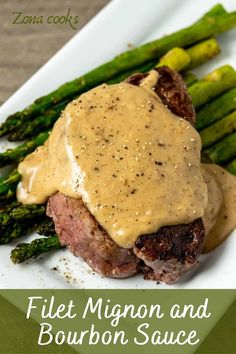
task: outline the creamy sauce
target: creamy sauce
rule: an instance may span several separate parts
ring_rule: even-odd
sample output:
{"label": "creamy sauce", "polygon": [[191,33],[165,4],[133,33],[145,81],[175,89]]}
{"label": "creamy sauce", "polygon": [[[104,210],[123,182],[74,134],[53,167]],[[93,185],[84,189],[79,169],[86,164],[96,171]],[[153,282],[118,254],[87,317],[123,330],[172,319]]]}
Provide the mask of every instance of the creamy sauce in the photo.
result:
{"label": "creamy sauce", "polygon": [[68,105],[61,117],[56,123],[46,144],[28,156],[18,167],[22,178],[17,190],[17,199],[23,203],[44,203],[52,195],[58,191],[71,197],[81,198],[91,213],[118,245],[130,248],[140,235],[156,232],[161,226],[188,223],[203,215],[207,202],[207,187],[200,166],[200,157],[201,143],[199,135],[193,127],[185,120],[172,114],[152,90],[158,78],[158,72],[152,71],[139,87],[124,83],[108,86],[104,84],[89,91]]}
{"label": "creamy sauce", "polygon": [[212,166],[215,166],[213,165],[209,165],[203,164],[202,166],[203,170],[203,174],[206,182],[207,183],[208,195],[208,200],[206,208],[204,212],[203,221],[205,228],[205,233],[208,234],[210,230],[211,230],[215,223],[223,201],[223,195],[221,186],[217,181],[212,171]]}
{"label": "creamy sauce", "polygon": [[236,177],[232,175],[219,166],[212,164],[203,165],[205,178],[208,186],[208,203],[203,220],[206,230],[206,239],[204,249],[205,253],[211,251],[224,241],[235,228],[236,226]]}

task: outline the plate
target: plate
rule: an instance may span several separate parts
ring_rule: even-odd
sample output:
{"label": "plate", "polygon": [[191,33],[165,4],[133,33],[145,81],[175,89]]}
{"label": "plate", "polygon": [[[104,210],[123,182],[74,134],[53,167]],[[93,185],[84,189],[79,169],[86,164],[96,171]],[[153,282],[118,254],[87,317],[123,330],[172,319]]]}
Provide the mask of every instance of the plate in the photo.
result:
{"label": "plate", "polygon": [[[5,117],[31,103],[34,99],[53,90],[62,84],[79,76],[110,59],[121,52],[127,50],[130,44],[135,46],[179,29],[192,23],[217,2],[213,0],[205,0],[201,7],[196,2],[185,0],[167,0],[163,1],[159,0],[115,0],[110,3],[78,33],[50,60],[17,91],[0,109],[0,121],[4,121]],[[75,257],[66,250],[58,251],[20,265],[13,265],[9,259],[10,251],[17,243],[27,241],[36,236],[34,235],[19,239],[15,244],[0,246],[0,253],[1,264],[0,271],[0,288],[7,288],[144,288],[236,288],[236,269],[235,262],[236,240],[236,231],[219,248],[207,255],[201,257],[199,266],[193,271],[189,272],[182,280],[175,285],[158,285],[154,282],[143,280],[141,274],[132,278],[120,280],[104,278],[96,274],[80,259]],[[218,66],[227,63],[236,66],[236,53],[233,49],[236,45],[236,31],[234,30],[219,37],[222,53],[219,57],[209,63],[204,65],[195,72],[201,76]],[[222,4],[229,10],[235,10],[235,2],[231,0],[222,0]],[[0,139],[1,151],[10,144],[4,139]]]}

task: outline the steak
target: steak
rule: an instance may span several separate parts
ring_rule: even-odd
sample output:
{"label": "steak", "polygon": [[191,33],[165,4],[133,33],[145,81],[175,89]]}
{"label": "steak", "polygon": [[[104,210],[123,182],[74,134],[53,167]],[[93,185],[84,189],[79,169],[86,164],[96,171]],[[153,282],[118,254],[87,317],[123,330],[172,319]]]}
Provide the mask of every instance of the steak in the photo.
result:
{"label": "steak", "polygon": [[150,279],[167,283],[172,283],[177,281],[184,273],[195,265],[202,250],[205,237],[205,232],[202,220],[197,218],[196,220],[188,224],[182,225],[161,227],[156,233],[149,235],[143,235],[138,238],[133,249],[138,258],[142,259],[146,265],[142,267],[145,279]]}
{"label": "steak", "polygon": [[[48,199],[47,212],[48,216],[52,217],[55,224],[55,228],[61,244],[67,246],[74,255],[80,256],[97,272],[108,277],[123,278],[131,276],[139,272],[143,273],[145,278],[168,283],[176,282],[185,272],[193,267],[197,262],[198,258],[202,251],[205,237],[205,232],[202,219],[198,219],[188,224],[161,227],[156,233],[148,235],[143,235],[138,238],[133,249],[126,249],[117,245],[97,222],[80,199],[74,199],[58,193]],[[158,81],[153,89],[158,95],[166,106],[175,114],[187,120],[194,126],[195,120],[195,111],[185,85],[180,75],[167,67],[163,66],[156,69],[159,74]],[[138,86],[147,75],[138,73],[133,75],[126,80],[126,82]]]}
{"label": "steak", "polygon": [[[187,120],[194,126],[196,118],[195,111],[190,97],[187,92],[187,88],[180,74],[166,66],[162,66],[155,69],[158,72],[159,76],[158,80],[154,88],[154,90],[164,103],[169,109],[173,113]],[[147,74],[142,74],[138,73],[129,77],[125,82],[138,86],[147,76]]]}
{"label": "steak", "polygon": [[55,225],[55,230],[59,237],[61,245],[67,246],[71,252],[77,256],[80,256],[97,272],[108,277],[123,278],[131,276],[135,274],[139,271],[140,259],[136,257],[132,249],[126,249],[118,246],[100,226],[92,215],[83,203],[81,199],[74,199],[63,195],[63,194],[58,193],[51,197],[50,196],[47,206],[47,212],[48,216],[52,217]]}

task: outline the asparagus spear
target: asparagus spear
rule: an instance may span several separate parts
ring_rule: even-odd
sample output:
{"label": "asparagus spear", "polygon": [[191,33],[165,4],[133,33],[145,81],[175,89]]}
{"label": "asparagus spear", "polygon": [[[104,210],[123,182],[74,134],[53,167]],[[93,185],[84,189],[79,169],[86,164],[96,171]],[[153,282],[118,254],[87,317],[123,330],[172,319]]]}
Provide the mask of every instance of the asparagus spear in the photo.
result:
{"label": "asparagus spear", "polygon": [[164,56],[160,58],[159,63],[155,66],[158,67],[166,65],[173,69],[177,70],[175,71],[180,71],[185,68],[187,67],[191,60],[190,55],[184,49],[177,47],[176,47],[167,52]]}
{"label": "asparagus spear", "polygon": [[15,199],[11,202],[8,201],[7,205],[1,205],[0,210],[1,213],[6,213],[4,212],[8,213],[12,211],[11,210],[20,204],[17,200],[15,200]]}
{"label": "asparagus spear", "polygon": [[208,126],[226,115],[236,109],[236,87],[225,93],[208,104],[198,111],[197,114],[196,129],[200,130]]}
{"label": "asparagus spear", "polygon": [[20,175],[16,168],[13,172],[8,175],[1,178],[0,179],[0,199],[8,199],[14,196],[17,185],[20,180]]}
{"label": "asparagus spear", "polygon": [[[230,133],[230,129],[235,129],[235,122],[236,112],[219,122],[218,121],[219,125],[214,125],[208,129],[202,132],[203,147],[208,146],[211,142],[211,144],[218,140],[226,134]],[[14,218],[23,219],[27,217],[32,219],[36,215],[44,214],[45,210],[45,206],[31,205],[24,205],[13,209],[10,215]],[[51,223],[52,229],[49,230],[50,233],[55,233],[53,223]],[[45,235],[45,231],[42,227],[41,233]],[[46,229],[49,226],[45,223]]]}
{"label": "asparagus spear", "polygon": [[10,242],[16,238],[22,236],[26,234],[30,231],[34,230],[39,227],[38,233],[39,233],[45,236],[50,236],[55,234],[55,229],[53,221],[45,216],[45,211],[46,207],[43,205],[34,205],[36,204],[23,205],[15,201],[13,203],[3,210],[0,214],[0,244],[4,244]]}
{"label": "asparagus spear", "polygon": [[3,209],[0,215],[0,226],[10,222],[8,221],[21,221],[27,219],[31,219],[45,214],[45,206],[43,205],[31,204],[22,204],[18,202],[15,199],[15,201]]}
{"label": "asparagus spear", "polygon": [[10,217],[8,213],[6,213],[2,212],[0,215],[0,228],[2,228],[6,226],[9,222],[10,221]]}
{"label": "asparagus spear", "polygon": [[51,108],[47,110],[44,114],[39,116],[28,122],[27,126],[23,125],[19,126],[18,129],[14,130],[10,135],[8,139],[11,141],[15,141],[24,140],[27,138],[34,136],[38,134],[43,130],[45,130],[51,128],[55,122],[60,116],[61,112],[66,106],[70,101],[71,100],[64,100],[64,101],[57,104]]}
{"label": "asparagus spear", "polygon": [[194,73],[190,72],[186,72],[182,74],[183,79],[188,87],[192,85],[198,81],[198,79],[196,75]]}
{"label": "asparagus spear", "polygon": [[[203,103],[226,90],[236,84],[236,73],[234,69],[229,65],[225,65],[215,70],[189,88],[189,92],[196,107],[203,104]],[[40,133],[37,137],[19,146],[14,149],[9,149],[5,152],[0,155],[0,166],[4,166],[8,163],[17,162],[24,158],[27,154],[31,152],[38,146],[44,143],[44,141],[49,137],[49,132]],[[16,185],[12,184],[12,190],[10,187],[8,190],[8,183],[2,186],[1,180],[0,183],[0,195],[8,196],[12,196],[15,189]],[[4,189],[1,192],[1,186]],[[17,177],[17,181],[19,180]]]}
{"label": "asparagus spear", "polygon": [[196,109],[201,106],[215,97],[234,87],[236,84],[236,71],[229,65],[225,65],[213,71],[203,78],[188,88],[188,92],[192,98],[193,103]]}
{"label": "asparagus spear", "polygon": [[7,208],[0,213],[0,244],[7,243],[11,241],[17,237],[22,236],[26,234],[30,231],[36,228],[41,222],[42,217],[44,217],[45,211],[45,205],[35,205],[31,204],[27,205],[23,205],[15,201],[12,205]]}
{"label": "asparagus spear", "polygon": [[[12,132],[9,136],[8,140],[13,141],[20,141],[34,136],[43,130],[51,128],[60,115],[63,110],[70,101],[77,98],[76,96],[69,99],[61,102],[53,106],[44,112],[43,114],[36,117],[27,123],[26,128],[25,125],[20,125],[14,130]],[[117,76],[113,79],[108,81],[107,83],[110,84],[118,83],[122,81],[132,74],[136,72],[143,72],[143,73],[148,71],[154,67],[157,61],[153,61],[139,67],[131,71],[122,74]]]}
{"label": "asparagus spear", "polygon": [[11,218],[15,220],[21,220],[32,219],[36,217],[41,216],[45,214],[46,209],[45,205],[31,204],[20,204],[12,209],[9,214],[10,218]]}
{"label": "asparagus spear", "polygon": [[[11,141],[23,140],[36,134],[42,130],[42,129],[51,128],[52,126],[60,115],[61,112],[69,102],[71,100],[67,100],[55,105],[52,109],[48,109],[44,114],[39,116],[28,122],[27,126],[21,125],[15,130],[10,134],[9,139]],[[168,65],[172,67],[177,70],[184,68],[190,61],[190,57],[185,50],[180,48],[176,48],[168,52],[161,60],[161,65]],[[130,71],[117,76],[113,79],[108,81],[107,84],[112,84],[120,82],[127,78],[129,76],[136,72],[147,72],[156,65],[156,61],[150,62],[143,65]]]}
{"label": "asparagus spear", "polygon": [[233,160],[224,167],[231,173],[236,176],[236,158]]}
{"label": "asparagus spear", "polygon": [[[229,89],[236,84],[236,72],[230,65],[225,65],[213,71],[209,74],[191,86],[189,88],[189,92],[192,98],[193,103],[196,108],[202,105],[211,99]],[[38,146],[44,143],[48,137],[50,132],[46,131],[48,132],[41,133],[35,138],[13,149],[9,149],[0,155],[0,166],[3,166],[9,163],[17,162],[23,159],[26,155],[34,150]]]}
{"label": "asparagus spear", "polygon": [[81,77],[63,85],[51,93],[38,99],[29,106],[20,112],[15,113],[8,117],[5,123],[3,123],[0,129],[0,136],[12,131],[24,122],[37,115],[41,115],[49,107],[66,99],[69,99],[103,82],[111,79],[125,71],[129,70],[151,60],[156,60],[175,46],[180,47],[185,47],[210,37],[221,33],[231,29],[236,26],[236,12],[224,13],[220,15],[215,15],[209,14],[190,26],[174,33],[119,55],[112,60],[89,72]]}
{"label": "asparagus spear", "polygon": [[11,255],[11,259],[13,263],[20,263],[24,261],[33,257],[35,258],[36,257],[46,252],[54,250],[61,249],[62,247],[60,243],[57,235],[53,235],[53,236],[42,238],[36,239],[30,243],[25,243],[19,244],[16,248],[12,250]]}
{"label": "asparagus spear", "polygon": [[193,69],[201,65],[210,60],[220,53],[220,46],[215,38],[210,38],[194,45],[187,49],[179,48],[180,47],[175,47],[168,52],[162,57],[161,57],[157,66],[161,66],[166,65],[175,70],[180,71],[184,69]]}
{"label": "asparagus spear", "polygon": [[217,4],[208,11],[203,17],[204,18],[209,16],[213,16],[220,15],[227,13],[225,9],[222,4],[218,3],[220,4]]}
{"label": "asparagus spear", "polygon": [[21,236],[23,236],[31,232],[37,228],[39,223],[38,219],[34,219],[32,220],[28,220],[25,222],[9,222],[8,224],[0,226],[0,244],[6,244],[12,241]]}
{"label": "asparagus spear", "polygon": [[230,134],[236,130],[236,111],[233,112],[233,113],[227,116],[206,128],[202,130],[201,130],[200,134],[202,142],[202,147],[205,148],[214,144],[226,136]]}
{"label": "asparagus spear", "polygon": [[[213,37],[209,39],[189,48],[190,49],[185,50],[181,48],[172,48],[167,54],[162,57],[157,65],[158,66],[166,65],[178,71],[180,71],[188,66],[192,62],[192,67],[198,66],[212,58],[219,53],[220,49],[218,43]],[[11,141],[23,140],[40,132],[42,129],[51,128],[59,116],[61,112],[69,102],[69,100],[65,100],[45,112],[44,115],[39,116],[28,122],[27,126],[20,125],[19,127],[10,134],[9,139]],[[135,72],[146,72],[155,66],[156,62],[152,61],[130,71],[117,76],[113,79],[108,81],[108,85],[122,81]],[[194,74],[192,74],[186,78],[188,80],[187,85],[196,81]]]}
{"label": "asparagus spear", "polygon": [[11,149],[9,149],[2,153],[0,153],[0,167],[2,167],[8,164],[9,164],[21,161],[23,158],[31,152],[35,150],[35,148],[41,145],[45,142],[48,137],[50,133],[50,131],[46,131],[41,133],[35,137],[23,144],[18,146],[18,147]]}
{"label": "asparagus spear", "polygon": [[217,164],[225,164],[235,157],[236,155],[236,133],[234,133],[226,137],[219,142],[209,148],[203,150],[203,160],[205,161],[206,156],[207,157],[213,162]]}
{"label": "asparagus spear", "polygon": [[45,219],[37,231],[38,234],[40,235],[47,236],[51,236],[55,234],[55,226],[52,219],[50,218],[45,218]]}
{"label": "asparagus spear", "polygon": [[186,51],[190,57],[190,59],[189,63],[185,68],[185,69],[190,70],[195,68],[201,65],[210,60],[220,53],[221,52],[220,47],[218,43],[215,38],[211,38],[207,40],[199,43],[186,50]]}

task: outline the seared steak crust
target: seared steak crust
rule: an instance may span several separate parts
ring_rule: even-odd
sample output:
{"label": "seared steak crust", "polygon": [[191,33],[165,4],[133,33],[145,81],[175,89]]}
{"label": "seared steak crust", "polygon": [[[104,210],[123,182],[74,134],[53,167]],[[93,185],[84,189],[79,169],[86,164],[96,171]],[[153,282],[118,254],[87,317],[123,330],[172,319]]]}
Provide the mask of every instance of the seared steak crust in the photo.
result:
{"label": "seared steak crust", "polygon": [[67,245],[71,252],[77,256],[80,256],[97,272],[108,277],[123,278],[131,276],[137,273],[139,269],[140,260],[134,254],[132,249],[128,249],[122,248],[116,244],[100,226],[85,206],[80,198],[78,200],[62,195],[64,194],[57,193],[49,199],[47,206],[47,215],[53,218],[55,225],[55,230],[59,237],[61,245]]}
{"label": "seared steak crust", "polygon": [[134,249],[135,254],[144,261],[146,266],[142,269],[146,279],[160,280],[169,283],[175,282],[177,279],[191,267],[196,264],[198,258],[202,250],[205,237],[205,234],[202,219],[197,219],[191,223],[183,225],[167,226],[160,228],[157,233],[149,235],[143,235],[139,237],[135,244]]}
{"label": "seared steak crust", "polygon": [[149,75],[146,73],[136,73],[128,77],[125,81],[127,83],[137,86],[141,85],[139,84]]}
{"label": "seared steak crust", "polygon": [[[62,195],[59,193],[49,198],[47,214],[53,218],[60,241],[62,245],[67,245],[74,254],[80,256],[97,272],[106,276],[120,278],[131,276],[139,271],[143,272],[145,278],[170,283],[177,281],[179,277],[197,263],[197,260],[203,248],[205,233],[202,220],[198,219],[189,224],[163,227],[154,234],[140,236],[136,242],[133,250],[129,250],[119,247],[99,225],[84,205],[82,200],[76,200]],[[195,119],[195,112],[185,85],[180,75],[167,67],[161,67],[156,69],[159,74],[159,78],[154,88],[154,90],[173,113],[187,120],[194,125]],[[148,74],[139,74],[132,75],[125,81],[131,84],[139,85]]]}
{"label": "seared steak crust", "polygon": [[[154,88],[154,90],[171,112],[187,120],[193,125],[195,124],[195,111],[190,97],[187,92],[187,88],[180,74],[166,66],[162,66],[155,69],[158,72],[159,76],[158,80]],[[130,76],[126,81],[126,82],[137,86],[146,78],[147,74],[136,73]]]}
{"label": "seared steak crust", "polygon": [[159,78],[157,83],[155,86],[155,91],[162,100],[174,114],[183,118],[190,122],[193,126],[195,123],[195,111],[190,97],[187,92],[187,88],[181,76],[176,72],[165,66],[162,67],[156,68],[159,74]]}

